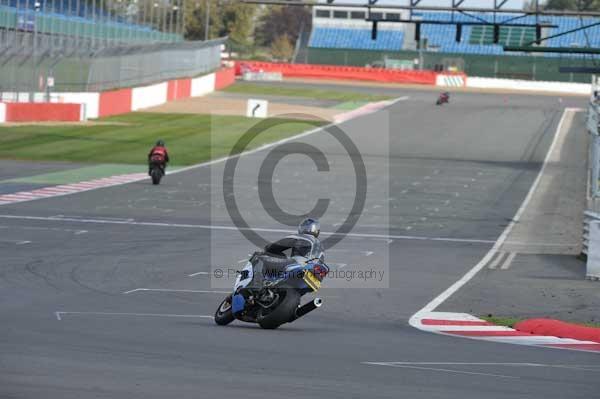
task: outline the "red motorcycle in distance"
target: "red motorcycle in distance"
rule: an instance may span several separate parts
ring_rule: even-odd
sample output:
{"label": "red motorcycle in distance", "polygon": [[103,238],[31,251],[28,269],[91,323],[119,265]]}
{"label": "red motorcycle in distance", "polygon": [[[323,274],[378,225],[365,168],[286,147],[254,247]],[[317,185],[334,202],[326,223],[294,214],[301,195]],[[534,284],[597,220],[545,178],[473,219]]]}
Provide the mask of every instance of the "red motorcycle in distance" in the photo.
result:
{"label": "red motorcycle in distance", "polygon": [[449,96],[450,96],[448,92],[444,92],[440,94],[436,102],[436,105],[441,105],[445,103],[449,103]]}

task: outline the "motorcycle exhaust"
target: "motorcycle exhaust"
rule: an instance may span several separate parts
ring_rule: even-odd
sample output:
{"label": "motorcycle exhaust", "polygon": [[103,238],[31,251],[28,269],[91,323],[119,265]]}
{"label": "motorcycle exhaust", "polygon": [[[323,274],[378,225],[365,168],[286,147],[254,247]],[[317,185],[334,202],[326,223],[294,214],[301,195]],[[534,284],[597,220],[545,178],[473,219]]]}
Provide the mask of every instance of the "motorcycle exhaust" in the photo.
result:
{"label": "motorcycle exhaust", "polygon": [[302,306],[298,308],[297,309],[295,313],[295,319],[299,318],[316,309],[322,306],[323,302],[321,298],[315,298],[313,301],[309,302]]}

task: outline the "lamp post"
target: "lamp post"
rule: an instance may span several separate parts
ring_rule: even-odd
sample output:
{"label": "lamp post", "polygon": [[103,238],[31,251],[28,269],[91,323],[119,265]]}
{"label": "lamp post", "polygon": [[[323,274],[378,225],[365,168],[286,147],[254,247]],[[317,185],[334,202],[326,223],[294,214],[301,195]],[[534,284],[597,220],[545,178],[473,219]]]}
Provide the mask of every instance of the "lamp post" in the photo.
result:
{"label": "lamp post", "polygon": [[174,32],[174,26],[173,28],[174,19],[174,15],[177,9],[177,6],[172,6],[170,7],[169,24],[169,30],[170,40],[173,40],[172,36]]}
{"label": "lamp post", "polygon": [[205,29],[205,33],[204,38],[205,36],[205,41],[209,40],[209,34],[210,14],[210,0],[206,0],[206,4]]}

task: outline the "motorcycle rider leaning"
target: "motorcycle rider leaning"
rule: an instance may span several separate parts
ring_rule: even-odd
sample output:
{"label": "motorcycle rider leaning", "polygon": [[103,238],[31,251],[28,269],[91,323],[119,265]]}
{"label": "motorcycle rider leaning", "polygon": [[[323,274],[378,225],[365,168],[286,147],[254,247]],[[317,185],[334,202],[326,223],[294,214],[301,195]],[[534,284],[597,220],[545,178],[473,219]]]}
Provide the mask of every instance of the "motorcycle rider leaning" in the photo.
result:
{"label": "motorcycle rider leaning", "polygon": [[294,238],[307,241],[311,245],[295,247],[292,251],[291,257],[299,261],[307,261],[309,256],[306,252],[310,252],[312,247],[312,255],[309,257],[317,257],[322,261],[324,261],[325,255],[324,250],[318,238],[320,231],[320,224],[318,220],[310,218],[306,218],[298,225],[298,234],[285,237],[288,238]]}
{"label": "motorcycle rider leaning", "polygon": [[152,165],[157,165],[161,168],[164,174],[166,169],[166,165],[169,161],[169,157],[167,149],[165,145],[164,141],[159,139],[154,146],[150,151],[148,155],[148,159],[149,169],[148,174],[151,175]]}

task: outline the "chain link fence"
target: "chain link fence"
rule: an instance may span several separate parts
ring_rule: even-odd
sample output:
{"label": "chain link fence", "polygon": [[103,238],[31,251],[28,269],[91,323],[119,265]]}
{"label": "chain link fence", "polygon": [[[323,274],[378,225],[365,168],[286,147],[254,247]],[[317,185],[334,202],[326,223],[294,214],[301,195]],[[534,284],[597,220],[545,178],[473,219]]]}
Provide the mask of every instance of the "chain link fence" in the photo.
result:
{"label": "chain link fence", "polygon": [[53,92],[75,92],[98,91],[142,85],[175,78],[195,76],[213,71],[220,66],[220,55],[225,39],[206,41],[187,42],[183,40],[184,0],[0,0],[0,93],[2,101],[44,101]]}
{"label": "chain link fence", "polygon": [[195,76],[213,71],[220,66],[221,45],[224,45],[226,38],[202,42],[161,43],[152,45],[141,45],[124,47],[108,48],[99,51],[90,58],[89,71],[85,84],[87,91],[99,91],[122,87],[138,86],[149,83],[171,79]]}
{"label": "chain link fence", "polygon": [[[220,39],[203,42],[188,42],[160,43],[140,45],[125,45],[112,47],[96,48],[90,40],[85,41],[47,36],[34,38],[31,33],[18,33],[16,37],[17,43],[28,43],[0,53],[0,92],[4,93],[2,101],[31,101],[30,93],[72,92],[101,91],[124,87],[131,87],[175,78],[195,76],[213,71],[220,66],[221,47],[227,39]],[[62,42],[51,50],[47,45],[49,40]],[[23,50],[36,47],[42,49],[35,52]],[[40,102],[44,99],[35,98]]]}

